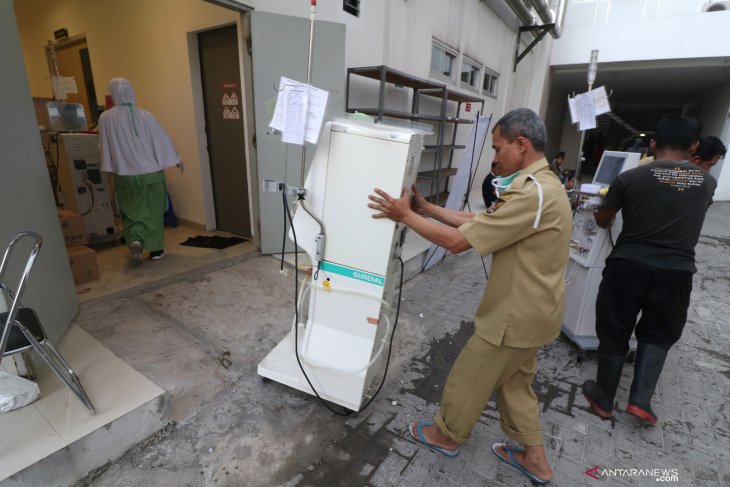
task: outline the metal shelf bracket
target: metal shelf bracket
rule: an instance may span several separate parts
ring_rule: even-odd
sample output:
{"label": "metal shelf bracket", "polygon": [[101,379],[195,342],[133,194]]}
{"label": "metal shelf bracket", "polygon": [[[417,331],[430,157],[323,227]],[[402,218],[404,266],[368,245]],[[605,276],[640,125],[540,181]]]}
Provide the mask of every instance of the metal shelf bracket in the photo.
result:
{"label": "metal shelf bracket", "polygon": [[[518,31],[515,54],[516,56],[513,71],[515,73],[518,64],[543,38],[554,26],[554,22],[553,23],[547,24],[536,26],[521,26]],[[534,31],[540,31],[525,49],[521,54],[520,52],[520,40],[522,32],[531,32]]]}

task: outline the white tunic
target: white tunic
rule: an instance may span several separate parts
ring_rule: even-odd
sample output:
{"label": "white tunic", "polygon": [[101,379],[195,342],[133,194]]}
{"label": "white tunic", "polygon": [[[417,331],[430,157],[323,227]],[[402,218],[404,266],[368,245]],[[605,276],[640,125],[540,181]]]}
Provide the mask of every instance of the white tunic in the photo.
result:
{"label": "white tunic", "polygon": [[110,81],[109,92],[116,106],[100,114],[98,125],[101,160],[101,170],[124,176],[131,176],[152,173],[178,164],[181,160],[169,136],[152,114],[135,106],[136,100],[133,88],[127,80],[122,78],[115,78]]}

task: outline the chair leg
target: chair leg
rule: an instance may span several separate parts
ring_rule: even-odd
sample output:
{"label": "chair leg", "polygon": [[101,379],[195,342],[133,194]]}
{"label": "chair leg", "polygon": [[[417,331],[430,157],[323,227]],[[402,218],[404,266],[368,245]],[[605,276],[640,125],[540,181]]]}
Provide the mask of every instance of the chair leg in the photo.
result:
{"label": "chair leg", "polygon": [[39,345],[43,346],[48,349],[58,362],[62,364],[71,379],[78,389],[80,396],[77,394],[78,398],[92,415],[95,415],[95,410],[78,376],[72,368],[60,354],[50,340],[47,339]]}
{"label": "chair leg", "polygon": [[[68,364],[55,349],[47,338],[40,344],[35,338],[25,327],[22,327],[22,332],[42,358],[55,374],[71,391],[87,410],[91,415],[95,415],[95,410],[88,396],[76,374]],[[59,363],[63,365],[63,367],[59,366]]]}

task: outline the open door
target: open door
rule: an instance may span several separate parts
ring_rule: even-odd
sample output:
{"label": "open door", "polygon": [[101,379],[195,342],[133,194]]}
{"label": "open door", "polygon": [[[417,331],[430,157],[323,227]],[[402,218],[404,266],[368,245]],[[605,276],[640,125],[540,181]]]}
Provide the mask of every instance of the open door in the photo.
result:
{"label": "open door", "polygon": [[[281,136],[273,133],[268,126],[271,119],[280,78],[282,76],[306,83],[307,71],[310,23],[308,19],[253,11],[251,15],[251,25],[255,116],[259,198],[259,221],[262,253],[278,253],[281,249],[285,217],[281,193],[261,192],[262,180],[276,180],[296,187],[300,186],[301,160],[301,146],[281,143]],[[330,92],[325,120],[342,115],[344,111],[345,69],[345,25],[330,22],[316,21],[314,29],[312,68],[312,85]],[[314,147],[309,143],[306,151],[308,168],[314,153]],[[293,251],[293,245],[287,239],[288,251]]]}
{"label": "open door", "polygon": [[242,87],[239,66],[238,37],[236,24],[198,33],[198,41],[206,125],[207,145],[209,155],[217,229],[251,238],[251,231],[245,144],[245,133],[243,121]]}

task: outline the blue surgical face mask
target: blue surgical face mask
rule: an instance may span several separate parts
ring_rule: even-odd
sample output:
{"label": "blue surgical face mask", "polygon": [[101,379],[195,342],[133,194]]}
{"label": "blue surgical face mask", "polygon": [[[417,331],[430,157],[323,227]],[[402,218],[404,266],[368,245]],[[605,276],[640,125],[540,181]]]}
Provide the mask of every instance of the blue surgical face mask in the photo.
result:
{"label": "blue surgical face mask", "polygon": [[520,173],[520,171],[516,171],[516,172],[509,176],[503,177],[496,177],[492,180],[491,184],[494,186],[495,192],[498,197],[508,190],[511,185],[513,181]]}

